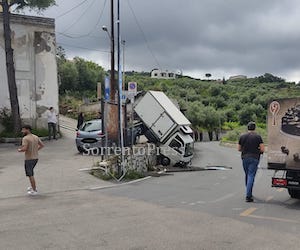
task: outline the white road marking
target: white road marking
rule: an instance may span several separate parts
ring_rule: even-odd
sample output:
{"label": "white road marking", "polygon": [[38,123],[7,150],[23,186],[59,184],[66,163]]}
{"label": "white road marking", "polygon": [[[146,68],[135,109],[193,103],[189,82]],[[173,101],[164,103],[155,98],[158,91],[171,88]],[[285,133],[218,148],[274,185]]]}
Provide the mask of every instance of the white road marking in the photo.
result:
{"label": "white road marking", "polygon": [[198,201],[195,203],[200,204],[205,204],[207,202],[203,201]]}
{"label": "white road marking", "polygon": [[259,219],[270,220],[282,222],[294,223],[298,224],[300,223],[299,221],[286,219],[274,217],[263,216],[253,215],[249,215],[248,217]]}
{"label": "white road marking", "polygon": [[151,176],[149,176],[139,179],[124,183],[120,184],[115,184],[104,186],[94,187],[88,189],[90,190],[97,190],[110,188],[123,186],[136,183],[146,180],[151,178]]}
{"label": "white road marking", "polygon": [[234,193],[230,193],[226,195],[224,195],[224,196],[212,201],[209,201],[209,203],[214,203],[218,202],[223,201],[234,196],[236,194]]}
{"label": "white road marking", "polygon": [[243,210],[243,208],[232,208],[233,211],[239,211]]}
{"label": "white road marking", "polygon": [[269,220],[283,222],[294,223],[299,224],[300,222],[295,220],[291,220],[282,218],[274,217],[265,216],[253,215],[252,213],[258,209],[254,207],[251,207],[244,211],[245,212],[240,213],[240,216],[245,217],[254,218],[256,219]]}

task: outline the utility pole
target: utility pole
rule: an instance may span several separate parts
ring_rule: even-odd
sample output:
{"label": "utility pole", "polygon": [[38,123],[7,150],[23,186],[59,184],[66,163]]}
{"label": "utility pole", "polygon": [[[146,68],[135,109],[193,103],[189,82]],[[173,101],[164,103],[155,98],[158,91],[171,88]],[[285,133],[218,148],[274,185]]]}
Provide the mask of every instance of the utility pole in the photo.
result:
{"label": "utility pole", "polygon": [[121,174],[121,169],[123,166],[124,159],[123,150],[124,145],[123,126],[123,114],[122,95],[122,76],[121,57],[121,50],[120,48],[121,44],[120,25],[120,0],[117,0],[117,20],[118,18],[117,25],[118,47],[118,110],[119,130],[119,146],[121,150],[121,166],[118,167],[119,177]]}
{"label": "utility pole", "polygon": [[119,133],[118,138],[119,136],[119,147],[123,148],[122,147],[122,124],[121,120],[122,120],[121,114],[122,104],[122,95],[121,97],[122,92],[122,88],[120,88],[120,84],[122,83],[122,79],[120,79],[121,70],[120,53],[120,2],[121,1],[117,0],[117,37],[118,41],[117,46],[117,54],[118,72],[118,109]]}
{"label": "utility pole", "polygon": [[8,83],[10,100],[12,117],[13,121],[13,125],[14,133],[16,134],[20,132],[21,128],[21,122],[19,106],[17,87],[16,83],[15,74],[14,60],[13,55],[13,50],[11,46],[12,41],[11,40],[10,17],[10,10],[9,10],[12,4],[8,4],[8,0],[1,0],[0,5],[1,5],[3,10],[2,14],[3,20],[3,25],[5,45],[6,61],[7,79]]}
{"label": "utility pole", "polygon": [[110,82],[110,99],[113,103],[115,100],[116,89],[115,78],[115,41],[114,36],[115,38],[114,29],[114,0],[111,0],[111,34],[110,32],[111,38],[111,70],[110,75],[111,73]]}

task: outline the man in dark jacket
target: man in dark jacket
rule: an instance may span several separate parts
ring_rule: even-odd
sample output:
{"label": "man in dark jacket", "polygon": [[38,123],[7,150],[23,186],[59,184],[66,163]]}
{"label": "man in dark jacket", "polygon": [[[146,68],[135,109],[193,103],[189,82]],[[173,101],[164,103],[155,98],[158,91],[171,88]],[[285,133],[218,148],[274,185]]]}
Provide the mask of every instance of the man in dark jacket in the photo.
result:
{"label": "man in dark jacket", "polygon": [[239,142],[238,149],[241,153],[242,161],[245,174],[246,194],[246,202],[253,202],[252,191],[257,170],[260,158],[260,156],[264,151],[264,146],[263,141],[260,135],[255,132],[256,126],[254,122],[250,122],[248,125],[248,132],[240,137]]}

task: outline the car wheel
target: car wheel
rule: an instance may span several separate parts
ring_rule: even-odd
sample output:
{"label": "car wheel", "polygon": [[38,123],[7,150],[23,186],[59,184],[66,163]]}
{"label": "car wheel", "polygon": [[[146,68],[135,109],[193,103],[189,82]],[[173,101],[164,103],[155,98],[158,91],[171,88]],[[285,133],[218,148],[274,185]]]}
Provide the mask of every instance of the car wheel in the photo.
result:
{"label": "car wheel", "polygon": [[161,161],[161,165],[166,166],[170,165],[170,159],[166,157],[162,156]]}

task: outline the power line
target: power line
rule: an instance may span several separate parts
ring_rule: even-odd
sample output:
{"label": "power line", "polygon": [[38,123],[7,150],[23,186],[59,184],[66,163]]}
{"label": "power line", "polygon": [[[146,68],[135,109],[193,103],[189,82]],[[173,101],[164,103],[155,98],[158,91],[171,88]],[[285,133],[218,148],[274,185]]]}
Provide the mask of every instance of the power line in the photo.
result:
{"label": "power line", "polygon": [[83,12],[71,25],[66,28],[63,32],[64,33],[73,27],[77,22],[81,20],[81,19],[92,6],[96,1],[97,0],[93,0],[91,3]]}
{"label": "power line", "polygon": [[105,0],[100,14],[98,19],[96,23],[89,33],[89,36],[91,34],[93,30],[97,27],[101,20],[104,13],[104,10],[106,6],[107,0]]}
{"label": "power line", "polygon": [[55,19],[58,19],[66,15],[71,12],[75,9],[79,7],[84,4],[84,3],[88,1],[89,0],[85,0],[83,1],[69,10],[56,17]]}
{"label": "power line", "polygon": [[[92,36],[91,35],[96,27],[97,27],[101,20],[104,13],[105,8],[106,6],[107,0],[106,0],[103,2],[103,6],[100,14],[96,23],[95,24],[88,33],[81,35],[72,35],[64,33],[66,30],[63,32],[56,32],[59,34],[67,37],[70,38],[74,39],[88,37],[94,37]],[[85,14],[86,10],[85,12],[82,14]],[[67,31],[69,29],[68,27]],[[92,5],[94,2],[91,4]],[[73,27],[73,24],[72,25]]]}
{"label": "power line", "polygon": [[103,36],[101,37],[102,36],[97,36],[89,34],[83,34],[85,35],[77,34],[68,34],[60,32],[56,32],[56,34],[72,39],[77,39],[84,38],[88,37],[98,39],[107,39],[107,38]]}
{"label": "power line", "polygon": [[72,48],[76,48],[85,50],[94,51],[105,53],[110,53],[110,51],[101,50],[97,49],[92,49],[80,46],[74,45],[70,45],[65,43],[57,42],[57,44],[68,47]]}
{"label": "power line", "polygon": [[149,51],[157,65],[161,69],[160,63],[158,61],[156,57],[149,44],[145,34],[139,22],[131,5],[129,0],[127,0],[128,5],[132,13],[136,23],[141,32],[144,39],[147,47]]}

